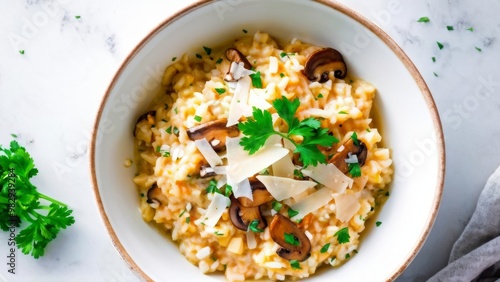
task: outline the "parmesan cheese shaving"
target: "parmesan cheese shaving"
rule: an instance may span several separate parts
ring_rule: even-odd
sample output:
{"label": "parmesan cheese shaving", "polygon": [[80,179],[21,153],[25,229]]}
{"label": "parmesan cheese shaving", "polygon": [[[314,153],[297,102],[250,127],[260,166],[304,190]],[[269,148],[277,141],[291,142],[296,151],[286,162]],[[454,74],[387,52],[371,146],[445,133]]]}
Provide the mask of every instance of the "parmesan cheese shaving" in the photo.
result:
{"label": "parmesan cheese shaving", "polygon": [[268,102],[266,100],[263,93],[267,90],[263,89],[252,89],[251,88],[248,102],[249,106],[258,108],[262,110],[266,110],[272,107],[272,105]]}
{"label": "parmesan cheese shaving", "polygon": [[321,189],[293,204],[289,207],[294,210],[300,212],[293,218],[298,219],[302,219],[308,214],[315,211],[320,208],[326,205],[333,197],[331,190],[326,188]]}
{"label": "parmesan cheese shaving", "polygon": [[227,125],[228,127],[234,125],[238,123],[240,116],[247,115],[249,111],[251,115],[251,107],[247,105],[248,97],[251,85],[251,79],[249,76],[245,76],[237,82],[236,88],[230,105]]}
{"label": "parmesan cheese shaving", "polygon": [[207,138],[204,138],[200,140],[195,140],[194,142],[197,148],[207,161],[211,167],[214,167],[219,164],[223,164],[221,159],[214,150],[210,144],[206,139]]}
{"label": "parmesan cheese shaving", "polygon": [[288,154],[276,162],[272,165],[273,175],[276,176],[281,177],[292,178],[294,177],[294,173],[295,167],[292,161],[290,154]]}
{"label": "parmesan cheese shaving", "polygon": [[227,173],[230,179],[235,183],[239,183],[245,179],[254,175],[271,165],[288,154],[289,150],[283,148],[278,146],[265,146],[253,155],[249,155],[239,144],[239,138],[228,138],[226,143],[228,164]]}
{"label": "parmesan cheese shaving", "polygon": [[331,164],[326,165],[324,164],[319,164],[315,167],[311,167],[302,171],[303,174],[310,177],[315,180],[331,189],[332,190],[337,193],[344,193],[347,186],[352,187],[353,180],[342,173],[335,165]]}
{"label": "parmesan cheese shaving", "polygon": [[352,194],[344,194],[342,195],[338,195],[334,197],[336,206],[336,216],[340,221],[345,222],[349,221],[357,212],[361,206],[359,203],[357,197]]}
{"label": "parmesan cheese shaving", "polygon": [[310,188],[314,187],[316,184],[316,182],[305,180],[296,180],[288,178],[274,176],[258,175],[257,179],[262,182],[271,195],[277,200],[279,201],[290,198],[303,192]]}
{"label": "parmesan cheese shaving", "polygon": [[221,217],[225,210],[230,204],[230,199],[218,193],[214,193],[213,199],[212,200],[208,207],[204,216],[203,215],[204,220],[203,222],[206,226],[213,227],[215,226]]}
{"label": "parmesan cheese shaving", "polygon": [[253,201],[253,196],[251,186],[248,178],[245,178],[244,180],[239,183],[235,186],[231,186],[233,187],[233,193],[236,198],[245,197]]}

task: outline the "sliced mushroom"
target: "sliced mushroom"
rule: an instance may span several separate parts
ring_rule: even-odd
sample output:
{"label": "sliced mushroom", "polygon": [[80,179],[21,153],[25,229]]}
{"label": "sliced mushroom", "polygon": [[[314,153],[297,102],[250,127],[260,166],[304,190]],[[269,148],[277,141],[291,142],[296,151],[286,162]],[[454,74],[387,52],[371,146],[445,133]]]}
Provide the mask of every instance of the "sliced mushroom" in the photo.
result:
{"label": "sliced mushroom", "polygon": [[343,149],[335,154],[328,162],[333,164],[341,171],[345,174],[349,171],[349,167],[345,160],[349,158],[349,153],[357,156],[358,162],[360,166],[364,165],[367,157],[368,151],[366,145],[359,139],[359,145],[356,145],[350,137],[343,145]]}
{"label": "sliced mushroom", "polygon": [[149,189],[147,193],[147,198],[146,202],[152,207],[156,209],[162,205],[167,205],[168,201],[167,197],[163,194],[161,190],[157,185],[157,183],[154,183]]}
{"label": "sliced mushroom", "polygon": [[340,52],[332,48],[324,48],[316,51],[312,53],[307,57],[305,65],[303,72],[306,77],[311,81],[318,81],[321,83],[328,81],[330,72],[334,72],[334,77],[341,79],[346,77],[347,71],[347,67]]}
{"label": "sliced mushroom", "polygon": [[138,133],[141,133],[137,131],[141,130],[141,125],[146,123],[147,124],[152,125],[155,123],[155,119],[156,111],[150,111],[142,115],[137,119],[133,133],[134,138]]}
{"label": "sliced mushroom", "polygon": [[211,145],[214,150],[218,152],[225,150],[226,137],[234,137],[238,136],[240,132],[236,124],[226,128],[227,120],[216,120],[218,121],[213,121],[193,127],[187,130],[187,134],[190,140],[199,140],[205,138]]}
{"label": "sliced mushroom", "polygon": [[211,177],[216,175],[215,171],[214,170],[211,166],[207,165],[202,165],[200,169],[200,177],[203,178]]}
{"label": "sliced mushroom", "polygon": [[247,231],[250,224],[255,220],[259,221],[257,228],[262,229],[262,230],[266,228],[267,224],[266,220],[262,216],[259,207],[246,207],[242,206],[238,200],[233,196],[231,196],[231,204],[229,210],[230,218],[234,226],[240,230]]}
{"label": "sliced mushroom", "polygon": [[[277,244],[281,246],[276,253],[281,257],[288,260],[294,260],[303,261],[310,257],[311,244],[308,238],[303,231],[300,230],[298,226],[289,219],[279,213],[275,214],[271,223],[270,224],[270,233],[271,237]],[[289,240],[285,239],[285,236],[292,239],[297,244],[292,244]]]}
{"label": "sliced mushroom", "polygon": [[[250,63],[246,58],[240,51],[235,48],[230,48],[226,50],[226,58],[230,61],[232,66],[233,62],[238,64],[242,63],[244,68],[248,70],[252,70],[252,66]],[[234,74],[231,70],[231,65],[230,68],[224,79],[227,81],[235,81],[239,79],[239,77],[235,77]]]}
{"label": "sliced mushroom", "polygon": [[237,199],[243,207],[257,207],[274,199],[273,197],[266,188],[262,182],[255,178],[251,178],[253,179],[250,179],[250,183],[252,192],[253,200],[251,200],[245,197],[241,197]]}

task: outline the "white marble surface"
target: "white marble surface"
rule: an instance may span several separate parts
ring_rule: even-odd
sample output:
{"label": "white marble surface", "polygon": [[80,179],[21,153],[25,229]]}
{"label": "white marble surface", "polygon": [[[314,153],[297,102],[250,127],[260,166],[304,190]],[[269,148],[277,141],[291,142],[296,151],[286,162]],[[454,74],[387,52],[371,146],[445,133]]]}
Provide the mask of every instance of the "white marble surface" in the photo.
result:
{"label": "white marble surface", "polygon": [[[141,1],[137,0],[89,0],[85,1],[65,0],[1,0],[0,5],[0,144],[6,145],[12,139],[11,134],[19,134],[18,141],[32,153],[40,172],[34,182],[44,192],[69,204],[73,210],[77,223],[61,234],[48,248],[44,257],[36,260],[17,252],[16,275],[8,274],[6,265],[7,245],[5,232],[0,235],[0,277],[7,281],[138,281],[114,249],[98,214],[90,181],[88,166],[88,143],[95,114],[106,86],[122,60],[144,35],[166,17],[192,1],[156,0]],[[447,148],[447,175],[441,208],[434,227],[426,243],[414,261],[398,280],[403,281],[423,281],[446,264],[449,252],[473,212],[479,194],[487,178],[500,163],[500,66],[500,47],[497,41],[500,37],[500,2],[493,0],[408,1],[404,0],[340,0],[381,26],[406,51],[426,80],[433,94],[442,118]],[[432,20],[428,23],[415,22],[424,15]],[[439,50],[435,41],[443,42],[444,48]],[[446,30],[447,25],[454,26],[453,32]],[[465,29],[473,26],[474,32]],[[18,50],[26,50],[23,56]]]}

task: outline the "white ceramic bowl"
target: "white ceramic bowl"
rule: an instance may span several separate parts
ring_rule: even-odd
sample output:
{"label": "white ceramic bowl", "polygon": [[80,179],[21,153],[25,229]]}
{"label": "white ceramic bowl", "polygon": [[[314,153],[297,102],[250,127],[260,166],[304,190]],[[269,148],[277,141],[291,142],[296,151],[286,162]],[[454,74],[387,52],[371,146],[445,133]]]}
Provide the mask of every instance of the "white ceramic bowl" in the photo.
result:
{"label": "white ceramic bowl", "polygon": [[117,73],[104,97],[96,120],[91,147],[91,174],[99,210],[115,246],[134,271],[145,280],[170,281],[222,281],[222,275],[204,275],[180,255],[176,245],[167,239],[153,225],[147,224],[141,219],[137,191],[132,181],[135,169],[123,167],[124,160],[133,156],[133,143],[132,130],[137,117],[145,112],[153,94],[157,92],[162,73],[173,57],[206,46],[220,45],[242,35],[242,29],[246,29],[251,33],[260,30],[282,39],[298,38],[317,45],[330,46],[342,52],[351,73],[372,83],[378,88],[376,106],[382,115],[384,143],[392,150],[395,172],[391,195],[376,220],[384,223],[379,227],[367,230],[359,249],[359,253],[339,268],[325,268],[307,281],[374,281],[393,280],[406,268],[423,244],[435,219],[441,197],[444,175],[444,142],[438,114],[429,90],[419,73],[404,52],[381,30],[355,12],[335,2],[324,0],[313,1],[293,0],[228,0],[224,1],[205,1],[195,4],[167,19],[147,36],[130,54]]}

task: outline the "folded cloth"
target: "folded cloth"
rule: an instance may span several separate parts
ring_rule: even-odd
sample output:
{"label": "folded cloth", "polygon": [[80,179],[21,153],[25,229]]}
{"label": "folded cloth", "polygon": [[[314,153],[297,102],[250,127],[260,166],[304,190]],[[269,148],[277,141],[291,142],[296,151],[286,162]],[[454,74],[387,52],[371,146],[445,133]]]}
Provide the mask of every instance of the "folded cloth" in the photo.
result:
{"label": "folded cloth", "polygon": [[428,280],[428,282],[468,281],[481,282],[500,282],[500,166],[488,180],[479,198],[476,209],[470,221],[461,235],[454,245],[451,252],[448,265]]}

